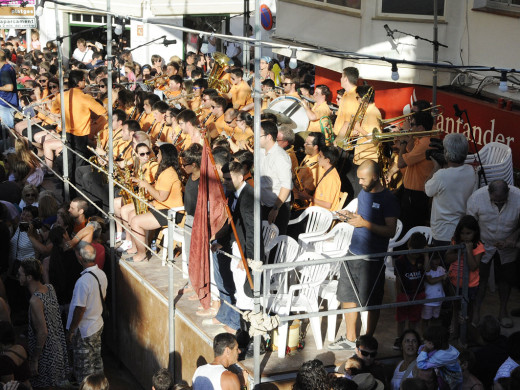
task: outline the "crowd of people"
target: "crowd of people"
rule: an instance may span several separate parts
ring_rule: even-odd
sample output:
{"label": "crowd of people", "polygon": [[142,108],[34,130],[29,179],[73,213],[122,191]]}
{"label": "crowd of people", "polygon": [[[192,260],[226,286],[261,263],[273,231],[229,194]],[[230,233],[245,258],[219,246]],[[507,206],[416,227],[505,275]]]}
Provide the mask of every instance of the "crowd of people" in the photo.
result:
{"label": "crowd of people", "polygon": [[[279,234],[296,238],[306,225],[288,226],[306,207],[317,206],[335,213],[337,219],[354,227],[348,254],[362,256],[385,252],[401,221],[404,234],[416,226],[430,226],[435,246],[464,244],[464,257],[452,250],[431,255],[411,252],[394,260],[398,303],[460,294],[465,260],[469,271],[469,315],[461,319],[459,304],[454,303],[447,318],[449,329],[443,329],[442,301],[398,307],[395,347],[404,354],[391,379],[374,359],[379,345],[374,338],[380,311],[368,311],[365,335],[359,335],[357,311],[344,314],[346,333],[327,347],[332,350],[351,350],[356,354],[343,365],[335,377],[327,376],[321,363],[315,360],[302,365],[294,388],[418,388],[423,385],[475,389],[495,383],[505,389],[515,388],[520,347],[514,333],[495,361],[499,377],[483,377],[483,371],[472,371],[476,360],[470,351],[457,351],[448,341],[457,339],[461,321],[474,329],[474,340],[485,341],[493,319],[507,329],[514,325],[507,305],[515,282],[519,242],[520,190],[499,179],[480,189],[474,167],[464,163],[470,147],[463,134],[448,134],[441,143],[431,143],[436,131],[430,103],[418,100],[390,142],[374,142],[372,130],[380,127],[382,116],[375,103],[375,88],[360,82],[358,69],[349,66],[342,71],[335,107],[331,104],[332,90],[326,85],[314,85],[313,68],[303,63],[294,70],[285,65],[288,59],[261,58],[260,64],[262,112],[254,112],[252,66],[245,71],[238,58],[187,52],[184,60],[153,55],[149,64],[137,64],[130,50],[114,50],[112,141],[109,145],[108,114],[108,70],[103,45],[80,38],[63,71],[65,126],[62,130],[56,45],[50,41],[42,48],[35,30],[30,51],[17,36],[0,41],[0,118],[10,134],[0,168],[0,240],[9,255],[1,258],[0,310],[1,356],[8,360],[10,369],[0,372],[1,381],[14,379],[33,388],[55,387],[70,379],[78,383],[104,371],[100,348],[108,280],[103,270],[108,249],[107,221],[98,209],[108,211],[110,202],[107,175],[108,159],[114,160],[115,188],[116,245],[123,262],[146,262],[153,256],[147,248],[167,222],[167,211],[176,207],[176,223],[184,229],[184,244],[177,248],[192,265],[198,261],[191,238],[197,213],[200,177],[209,173],[204,163],[210,154],[226,196],[236,233],[225,223],[210,240],[217,296],[210,307],[201,306],[197,312],[206,327],[222,326],[226,333],[215,338],[215,361],[194,373],[193,388],[204,389],[208,380],[217,388],[238,389],[244,379],[226,371],[238,361],[239,349],[248,357],[252,351],[250,342],[239,343],[233,335],[245,330],[244,320],[228,304],[245,311],[254,309],[244,264],[225,254],[240,256],[240,245],[246,258],[254,258],[254,185],[260,185],[261,218],[277,227]],[[384,258],[345,261],[339,270],[337,298],[344,309],[382,304],[385,284]],[[295,134],[290,112],[265,111],[280,96],[298,98],[309,122],[307,130]],[[42,187],[43,180],[56,172],[67,175],[72,185],[70,203]],[[500,303],[496,317],[480,316],[491,270],[497,279]],[[254,115],[260,115],[260,183],[254,183]],[[11,322],[27,309],[27,346],[18,345]],[[428,245],[421,233],[411,235],[406,248],[419,251]],[[188,286],[183,292],[195,301],[207,298]],[[64,148],[68,148],[68,172],[62,172]],[[343,207],[356,198],[355,212]],[[31,134],[27,132],[27,115],[32,119]]]}

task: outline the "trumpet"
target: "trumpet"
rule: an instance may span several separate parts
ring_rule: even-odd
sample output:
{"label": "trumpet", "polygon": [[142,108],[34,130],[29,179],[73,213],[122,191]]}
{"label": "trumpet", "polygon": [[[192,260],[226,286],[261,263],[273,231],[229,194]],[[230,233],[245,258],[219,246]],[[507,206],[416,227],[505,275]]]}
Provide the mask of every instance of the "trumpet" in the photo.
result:
{"label": "trumpet", "polygon": [[[382,129],[393,126],[399,126],[414,114],[414,112],[413,112],[406,114],[396,117],[384,120],[380,119],[379,120],[378,119],[380,128]],[[440,105],[436,105],[423,110],[420,110],[425,112],[427,111],[434,110],[435,113],[434,116],[436,116],[442,114],[444,110],[444,106]],[[435,112],[435,111],[439,111],[440,109],[440,112]]]}
{"label": "trumpet", "polygon": [[[315,104],[316,102],[316,101],[312,99],[302,95],[300,95],[300,99],[301,98],[307,101],[312,104]],[[327,104],[330,110],[334,112],[339,110],[339,107],[331,104]]]}
{"label": "trumpet", "polygon": [[372,142],[376,145],[382,142],[392,142],[396,138],[408,136],[430,136],[437,135],[443,131],[439,130],[435,130],[412,132],[392,132],[384,133],[375,127],[372,132]]}
{"label": "trumpet", "polygon": [[169,104],[171,103],[169,102],[175,101],[181,99],[190,99],[194,97],[196,95],[193,93],[185,95],[181,93],[181,94],[170,98],[166,98],[165,101]]}

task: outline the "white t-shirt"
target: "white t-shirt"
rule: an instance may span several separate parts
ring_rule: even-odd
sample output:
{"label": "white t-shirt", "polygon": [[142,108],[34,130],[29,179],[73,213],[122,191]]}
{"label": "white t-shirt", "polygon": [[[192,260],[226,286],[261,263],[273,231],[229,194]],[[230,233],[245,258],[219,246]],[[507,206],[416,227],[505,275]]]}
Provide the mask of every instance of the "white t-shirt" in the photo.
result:
{"label": "white t-shirt", "polygon": [[425,191],[427,196],[432,197],[431,224],[432,235],[436,240],[447,241],[451,241],[456,226],[460,219],[466,212],[467,202],[472,193],[476,190],[478,182],[474,168],[470,165],[464,164],[463,166],[442,169],[438,170],[425,184]]}
{"label": "white t-shirt", "polygon": [[66,329],[70,329],[71,324],[75,307],[77,306],[87,308],[79,325],[79,329],[82,339],[91,336],[99,331],[103,325],[102,313],[103,309],[101,301],[99,285],[95,277],[87,272],[93,272],[97,277],[101,286],[101,290],[103,297],[106,297],[107,283],[107,279],[105,273],[97,267],[97,264],[83,270],[80,277],[77,281],[75,285],[69,311]]}
{"label": "white t-shirt", "polygon": [[85,52],[80,51],[79,48],[76,48],[73,53],[73,58],[81,62],[88,62],[92,61],[93,51],[89,48],[87,48]]}
{"label": "white t-shirt", "polygon": [[[434,284],[430,284],[427,282],[425,282],[425,298],[427,299],[444,297],[445,295],[443,288],[442,282],[438,282]],[[431,270],[425,273],[425,275],[435,278],[446,274],[445,270],[442,266],[438,266],[436,270]],[[440,306],[443,302],[433,302],[424,304],[427,306]]]}

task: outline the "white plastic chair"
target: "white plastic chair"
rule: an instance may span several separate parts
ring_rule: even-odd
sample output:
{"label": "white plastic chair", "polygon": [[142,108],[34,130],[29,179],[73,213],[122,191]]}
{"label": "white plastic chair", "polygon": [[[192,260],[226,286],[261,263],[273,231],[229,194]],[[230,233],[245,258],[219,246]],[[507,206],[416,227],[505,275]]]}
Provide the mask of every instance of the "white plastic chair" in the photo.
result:
{"label": "white plastic chair", "polygon": [[[273,239],[267,248],[267,253],[274,249],[276,250],[273,259],[273,263],[282,263],[284,262],[289,263],[294,261],[298,257],[300,250],[299,244],[291,237],[284,235],[280,235]],[[289,272],[285,273],[277,273],[271,283],[264,283],[264,289],[270,287],[275,290],[282,288],[284,292],[286,292],[289,278]],[[266,280],[271,280],[274,273],[268,270],[265,275]],[[264,290],[264,293],[268,294],[269,290]]]}
{"label": "white plastic chair", "polygon": [[[508,184],[513,185],[512,151],[510,147],[504,144],[497,142],[490,142],[483,147],[479,152],[480,157],[482,164],[488,183],[492,181],[501,179],[506,181]],[[477,154],[467,155],[465,162],[471,164],[478,160]],[[480,186],[484,186],[485,184],[483,176],[480,176]],[[481,171],[481,167],[476,165],[479,172]]]}
{"label": "white plastic chair", "polygon": [[305,211],[297,218],[289,221],[288,225],[297,224],[305,220],[306,225],[304,234],[303,232],[298,236],[298,240],[303,244],[305,244],[309,238],[319,236],[326,233],[332,224],[333,218],[333,214],[327,209],[317,206],[312,206],[304,210]]}
{"label": "white plastic chair", "polygon": [[265,255],[267,259],[269,255],[269,252],[267,248],[270,247],[271,242],[279,235],[279,230],[277,226],[273,223],[274,224],[269,224],[268,221],[264,220],[262,222],[262,236],[263,236]]}
{"label": "white plastic chair", "polygon": [[[315,251],[332,258],[342,257],[347,255],[354,229],[353,226],[347,223],[339,223],[324,237],[324,241],[319,241],[315,242]],[[329,276],[329,280],[320,286],[319,296],[323,299],[327,301],[327,310],[336,310],[339,306],[339,302],[336,297],[338,282],[335,277],[339,276],[339,270],[342,263],[336,262],[331,265]],[[327,330],[328,340],[332,342],[335,339],[337,315],[329,315],[327,318]]]}
{"label": "white plastic chair", "polygon": [[[264,296],[264,305],[268,311],[273,312],[281,316],[288,315],[292,312],[316,313],[319,311],[318,296],[319,287],[325,280],[329,274],[330,264],[323,264],[319,265],[304,265],[300,267],[301,270],[300,283],[291,285],[287,293]],[[278,328],[278,357],[282,359],[285,355],[288,333],[288,322],[281,322]],[[317,350],[323,349],[323,342],[321,332],[320,317],[313,317],[309,319]],[[301,261],[325,258],[320,254],[312,252],[305,252],[298,257],[297,262]],[[280,271],[285,272],[282,270],[275,270]]]}
{"label": "white plastic chair", "polygon": [[347,211],[356,212],[357,210],[358,202],[358,198],[355,198],[345,207],[342,209]]}
{"label": "white plastic chair", "polygon": [[[175,225],[173,231],[173,240],[180,243],[182,247],[181,257],[182,261],[182,271],[184,279],[188,279],[188,271],[187,254],[185,253],[184,236],[184,228]],[[166,265],[167,256],[168,240],[168,228],[162,229],[163,239],[162,264],[163,266]],[[179,207],[170,209],[176,212],[184,211],[184,206]]]}

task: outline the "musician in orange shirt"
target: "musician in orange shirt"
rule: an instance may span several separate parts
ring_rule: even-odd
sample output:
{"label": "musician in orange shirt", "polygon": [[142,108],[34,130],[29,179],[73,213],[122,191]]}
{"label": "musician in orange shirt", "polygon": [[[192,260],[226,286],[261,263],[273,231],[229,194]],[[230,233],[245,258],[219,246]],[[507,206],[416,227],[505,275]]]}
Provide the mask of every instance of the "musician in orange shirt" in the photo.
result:
{"label": "musician in orange shirt", "polygon": [[[85,86],[85,74],[81,71],[71,71],[68,80],[70,89],[64,92],[64,98],[67,139],[70,147],[84,157],[88,157],[88,140],[91,130],[91,111],[99,116],[106,115],[106,109],[91,96],[86,94],[82,91]],[[76,167],[86,164],[83,160],[72,153],[68,153],[69,167],[70,168],[69,175],[73,178]],[[60,113],[61,109],[59,94],[53,102],[51,111],[54,113]]]}

